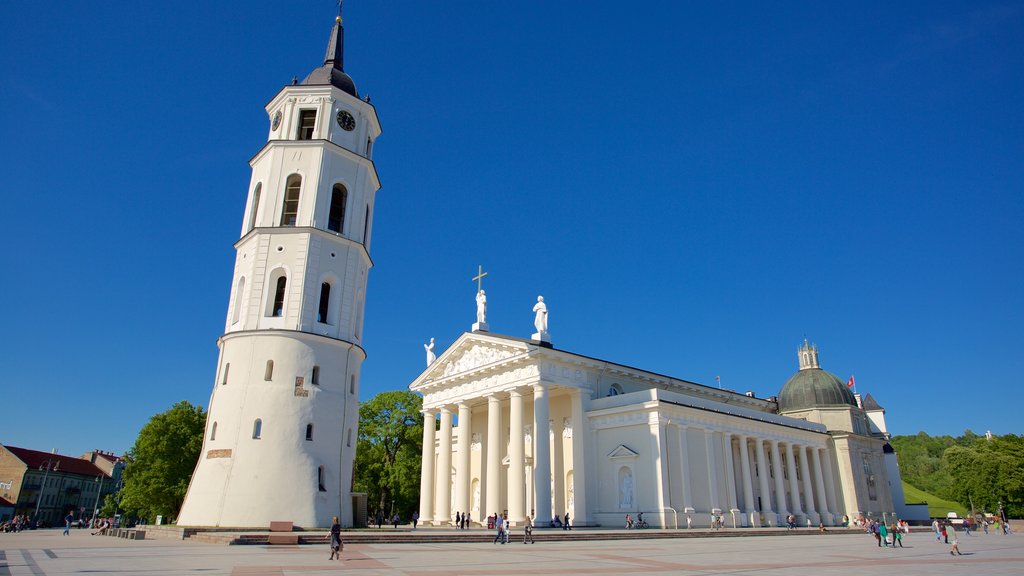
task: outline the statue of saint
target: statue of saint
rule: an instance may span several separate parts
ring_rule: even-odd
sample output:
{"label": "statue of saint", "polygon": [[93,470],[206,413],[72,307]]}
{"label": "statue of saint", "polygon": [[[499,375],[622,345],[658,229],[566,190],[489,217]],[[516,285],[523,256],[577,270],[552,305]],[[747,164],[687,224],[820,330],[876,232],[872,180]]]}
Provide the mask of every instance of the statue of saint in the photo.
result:
{"label": "statue of saint", "polygon": [[428,367],[436,360],[436,356],[433,350],[435,345],[434,338],[431,338],[429,344],[423,344],[426,352],[426,364]]}
{"label": "statue of saint", "polygon": [[628,471],[622,476],[620,491],[620,507],[627,508],[632,506],[633,486],[633,481],[632,476]]}
{"label": "statue of saint", "polygon": [[548,312],[542,296],[538,296],[536,305],[532,308],[535,313],[535,327],[538,333],[543,334],[548,331]]}
{"label": "statue of saint", "polygon": [[486,324],[486,309],[487,305],[485,292],[481,288],[476,295],[477,317],[477,322],[481,324]]}

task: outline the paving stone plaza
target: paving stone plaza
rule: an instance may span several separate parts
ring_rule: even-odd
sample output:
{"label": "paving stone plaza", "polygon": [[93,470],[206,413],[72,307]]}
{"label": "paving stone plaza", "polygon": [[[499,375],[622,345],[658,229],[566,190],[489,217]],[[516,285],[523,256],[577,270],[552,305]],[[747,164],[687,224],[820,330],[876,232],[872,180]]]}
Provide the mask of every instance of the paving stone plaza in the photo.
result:
{"label": "paving stone plaza", "polygon": [[802,574],[836,575],[889,573],[904,576],[931,574],[1007,575],[1024,573],[1024,538],[1019,534],[960,537],[963,556],[950,557],[948,545],[940,543],[930,533],[912,533],[904,538],[905,549],[878,548],[870,535],[857,531],[823,534],[811,531],[781,536],[720,537],[655,539],[628,532],[621,540],[560,541],[558,531],[539,531],[537,544],[523,545],[521,538],[506,545],[476,542],[418,543],[414,533],[407,543],[379,544],[346,544],[342,562],[329,562],[327,545],[293,546],[230,546],[171,540],[131,541],[93,536],[86,530],[75,530],[66,538],[60,529],[53,529],[0,535],[0,576],[94,574],[137,575],[297,575],[354,572],[364,575],[456,576],[461,575],[570,574],[756,574],[763,576]]}

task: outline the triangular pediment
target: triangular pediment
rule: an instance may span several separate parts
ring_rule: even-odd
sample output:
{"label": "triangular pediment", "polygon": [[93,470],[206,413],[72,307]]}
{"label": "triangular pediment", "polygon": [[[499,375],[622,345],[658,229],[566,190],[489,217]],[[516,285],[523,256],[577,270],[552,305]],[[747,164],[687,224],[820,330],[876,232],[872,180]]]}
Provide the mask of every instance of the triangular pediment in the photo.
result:
{"label": "triangular pediment", "polygon": [[409,387],[414,391],[427,384],[455,376],[494,366],[517,356],[525,355],[529,351],[526,344],[518,341],[479,333],[465,333],[436,359]]}
{"label": "triangular pediment", "polygon": [[607,457],[612,460],[621,460],[626,459],[633,460],[638,458],[639,454],[624,445],[619,445],[608,454]]}

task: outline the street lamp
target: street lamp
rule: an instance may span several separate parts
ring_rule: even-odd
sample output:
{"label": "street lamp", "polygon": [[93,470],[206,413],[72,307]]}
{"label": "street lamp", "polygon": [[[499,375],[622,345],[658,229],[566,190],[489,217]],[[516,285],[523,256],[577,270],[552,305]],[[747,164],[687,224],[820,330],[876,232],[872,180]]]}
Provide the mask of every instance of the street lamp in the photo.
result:
{"label": "street lamp", "polygon": [[34,515],[34,519],[38,522],[39,514],[39,510],[42,498],[42,494],[44,489],[49,471],[58,471],[60,461],[58,460],[47,459],[39,468],[41,470],[45,470],[39,492],[37,495],[37,501]]}
{"label": "street lamp", "polygon": [[103,485],[103,473],[97,476],[96,481],[99,485],[94,506],[94,511],[92,517],[92,521],[94,524],[98,514],[98,505]]}

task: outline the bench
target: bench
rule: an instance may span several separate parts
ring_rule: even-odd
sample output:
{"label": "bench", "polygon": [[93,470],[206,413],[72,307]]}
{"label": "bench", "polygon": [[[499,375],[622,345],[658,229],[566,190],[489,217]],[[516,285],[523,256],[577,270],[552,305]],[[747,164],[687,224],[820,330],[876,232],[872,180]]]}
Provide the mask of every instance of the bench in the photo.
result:
{"label": "bench", "polygon": [[291,521],[271,521],[269,531],[268,540],[268,544],[273,545],[298,545],[298,534],[292,534],[293,524]]}

